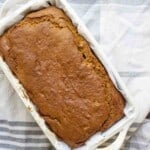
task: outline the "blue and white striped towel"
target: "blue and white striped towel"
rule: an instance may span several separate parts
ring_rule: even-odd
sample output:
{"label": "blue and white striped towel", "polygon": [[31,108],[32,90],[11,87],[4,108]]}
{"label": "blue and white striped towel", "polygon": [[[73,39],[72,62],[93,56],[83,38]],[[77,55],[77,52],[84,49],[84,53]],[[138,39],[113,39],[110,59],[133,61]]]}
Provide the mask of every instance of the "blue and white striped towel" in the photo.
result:
{"label": "blue and white striped towel", "polygon": [[[126,84],[129,89],[135,100],[136,105],[140,111],[139,117],[137,118],[137,122],[132,125],[128,134],[127,139],[131,136],[140,125],[142,125],[138,132],[124,145],[122,149],[131,150],[150,150],[150,134],[146,131],[150,131],[150,120],[144,120],[150,109],[150,97],[149,93],[150,89],[150,69],[149,65],[150,61],[150,51],[149,53],[150,45],[150,0],[87,0],[67,0],[71,5],[90,30],[95,38],[100,43],[102,48],[106,53],[108,57],[116,67],[120,75]],[[44,135],[22,103],[14,91],[11,87],[4,75],[2,71],[0,71],[0,150],[8,149],[15,150],[44,150],[53,149],[48,141]],[[106,145],[113,141],[114,138],[105,143]],[[5,0],[0,0],[1,3]]]}

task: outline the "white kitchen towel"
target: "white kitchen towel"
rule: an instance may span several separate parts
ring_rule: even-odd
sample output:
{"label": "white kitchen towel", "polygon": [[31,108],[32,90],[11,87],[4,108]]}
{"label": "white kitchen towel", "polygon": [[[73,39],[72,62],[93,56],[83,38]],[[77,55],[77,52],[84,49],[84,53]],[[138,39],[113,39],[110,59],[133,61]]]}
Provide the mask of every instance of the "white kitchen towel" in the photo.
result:
{"label": "white kitchen towel", "polygon": [[[101,44],[102,50],[104,50],[109,58],[117,69],[117,70],[129,89],[134,98],[134,101],[137,107],[140,111],[139,118],[138,116],[136,123],[132,127],[129,132],[127,138],[134,132],[137,127],[139,127],[148,113],[150,109],[150,97],[148,93],[150,89],[150,69],[149,65],[150,59],[149,60],[150,55],[149,51],[150,47],[150,4],[149,0],[142,1],[138,0],[80,0],[67,0],[75,10],[80,17],[84,22],[95,37],[97,41]],[[45,137],[42,132],[24,106],[14,91],[1,71],[0,72],[0,150],[6,149],[29,150],[37,150],[52,149],[48,141]],[[142,148],[146,150],[149,146],[149,141],[150,137],[143,132],[148,130],[150,124],[148,120],[143,124],[143,128],[137,132],[138,136],[131,139],[130,142],[125,145],[124,148],[133,150],[137,148]],[[140,138],[140,135],[145,135],[146,139]],[[105,145],[110,143],[113,140],[109,140]]]}

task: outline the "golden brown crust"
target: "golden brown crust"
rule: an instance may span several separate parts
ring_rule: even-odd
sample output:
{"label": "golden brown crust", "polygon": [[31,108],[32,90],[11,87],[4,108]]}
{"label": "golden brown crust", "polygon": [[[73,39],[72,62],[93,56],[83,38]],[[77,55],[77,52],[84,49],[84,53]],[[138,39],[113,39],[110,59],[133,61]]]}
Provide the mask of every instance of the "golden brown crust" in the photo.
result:
{"label": "golden brown crust", "polygon": [[83,37],[78,34],[76,29],[66,15],[58,8],[51,6],[50,7],[27,15],[24,19],[9,29],[0,39],[0,49],[3,57],[13,72],[23,85],[32,101],[36,106],[41,115],[45,120],[48,125],[57,135],[61,139],[72,147],[76,147],[84,143],[87,139],[98,131],[104,131],[117,121],[123,116],[124,100],[120,93],[116,90],[108,76],[108,75],[103,66],[97,59],[92,52],[88,44]]}

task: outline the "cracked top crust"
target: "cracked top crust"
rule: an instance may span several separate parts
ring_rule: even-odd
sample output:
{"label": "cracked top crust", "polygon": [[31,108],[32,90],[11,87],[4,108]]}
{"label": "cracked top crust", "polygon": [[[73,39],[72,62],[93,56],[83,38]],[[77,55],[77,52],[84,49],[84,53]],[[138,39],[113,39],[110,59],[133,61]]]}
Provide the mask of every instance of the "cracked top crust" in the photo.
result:
{"label": "cracked top crust", "polygon": [[64,13],[63,11],[53,6],[48,7],[48,8],[31,13],[28,15],[21,21],[9,29],[0,39],[0,52],[6,62],[14,74],[19,80],[27,91],[27,93],[41,115],[45,120],[49,128],[62,140],[72,147],[77,147],[82,144],[95,133],[99,131],[103,131],[109,128],[117,121],[123,117],[124,100],[120,93],[115,88],[102,64],[98,60],[92,52],[87,42],[77,31],[68,17]]}

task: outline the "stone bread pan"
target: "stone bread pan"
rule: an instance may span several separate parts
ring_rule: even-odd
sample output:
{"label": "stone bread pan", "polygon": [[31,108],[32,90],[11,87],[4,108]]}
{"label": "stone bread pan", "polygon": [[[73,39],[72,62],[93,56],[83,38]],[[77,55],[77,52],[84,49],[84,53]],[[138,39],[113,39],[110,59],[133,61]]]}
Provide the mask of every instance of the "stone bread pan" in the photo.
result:
{"label": "stone bread pan", "polygon": [[[82,22],[69,5],[66,0],[10,0],[6,0],[0,12],[0,35],[4,34],[4,31],[14,24],[21,20],[27,13],[34,10],[38,10],[44,7],[48,7],[50,5],[54,5],[59,8],[63,10],[73,22],[74,26],[76,26],[78,31],[88,42],[90,46],[94,53],[97,57],[102,63],[107,71],[111,79],[116,87],[121,93],[126,100],[126,104],[124,110],[124,117],[104,132],[98,132],[87,140],[84,145],[75,149],[76,150],[95,150],[95,149],[99,150],[103,149],[104,150],[116,150],[120,148],[124,140],[129,127],[134,121],[138,113],[134,106],[132,102],[133,100],[124,84],[120,78],[120,77],[113,66],[105,55],[100,46],[95,40],[87,29]],[[51,143],[57,150],[72,150],[69,146],[58,138],[46,125],[44,120],[37,111],[35,106],[30,100],[26,92],[26,91],[16,77],[12,73],[8,66],[0,56],[0,66],[10,82],[12,86],[18,94],[25,105],[32,115],[35,120]],[[103,148],[98,148],[100,145],[112,137],[117,134],[119,134],[115,140],[112,144],[107,147]]]}

